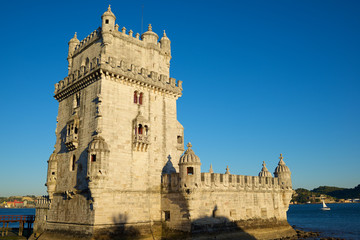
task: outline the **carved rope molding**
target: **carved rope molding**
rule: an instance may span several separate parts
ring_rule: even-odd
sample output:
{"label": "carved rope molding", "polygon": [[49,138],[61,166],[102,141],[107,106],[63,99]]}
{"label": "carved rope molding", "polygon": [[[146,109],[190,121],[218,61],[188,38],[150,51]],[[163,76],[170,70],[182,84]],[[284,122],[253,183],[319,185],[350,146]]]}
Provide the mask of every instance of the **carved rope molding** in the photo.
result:
{"label": "carved rope molding", "polygon": [[150,87],[160,92],[171,94],[178,97],[182,96],[182,81],[178,80],[177,85],[176,84],[176,80],[173,78],[168,78],[167,76],[159,74],[154,72],[150,72],[150,74],[144,74],[134,69],[140,69],[133,65],[132,69],[125,69],[125,71],[123,67],[112,67],[109,63],[105,63],[97,66],[86,74],[77,79],[69,76],[55,85],[55,93],[54,98],[60,102],[61,101],[98,80],[101,79],[102,75],[110,76],[112,80],[120,79],[127,82],[141,86]]}

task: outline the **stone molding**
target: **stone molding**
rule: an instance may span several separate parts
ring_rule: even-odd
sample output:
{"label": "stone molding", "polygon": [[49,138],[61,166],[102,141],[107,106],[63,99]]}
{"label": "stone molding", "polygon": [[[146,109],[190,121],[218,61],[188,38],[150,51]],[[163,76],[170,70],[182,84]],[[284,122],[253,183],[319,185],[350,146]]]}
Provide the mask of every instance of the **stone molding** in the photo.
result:
{"label": "stone molding", "polygon": [[[182,95],[182,80],[177,80],[173,78],[169,78],[165,75],[152,71],[149,74],[147,69],[138,67],[132,64],[127,68],[128,64],[122,60],[112,66],[109,62],[107,62],[100,64],[84,74],[85,75],[73,74],[69,74],[69,76],[55,84],[55,92],[54,98],[60,102],[69,96],[82,89],[101,78],[103,74],[109,76],[113,79],[116,79],[131,83],[137,84],[141,86],[149,87],[160,92],[172,94],[178,97]],[[110,59],[110,62],[115,61]]]}

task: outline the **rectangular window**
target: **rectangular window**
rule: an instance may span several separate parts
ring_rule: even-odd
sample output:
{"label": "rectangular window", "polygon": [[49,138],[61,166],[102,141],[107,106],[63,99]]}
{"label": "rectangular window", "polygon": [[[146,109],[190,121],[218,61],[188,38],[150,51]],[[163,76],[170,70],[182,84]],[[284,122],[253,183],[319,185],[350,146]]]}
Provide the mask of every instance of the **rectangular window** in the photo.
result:
{"label": "rectangular window", "polygon": [[165,217],[164,215],[165,221],[170,221],[170,211],[164,211],[164,213]]}
{"label": "rectangular window", "polygon": [[187,167],[187,175],[193,175],[194,173],[193,167]]}
{"label": "rectangular window", "polygon": [[75,167],[76,159],[75,155],[73,155],[71,163],[71,171],[75,171]]}
{"label": "rectangular window", "polygon": [[91,162],[96,162],[96,156],[97,155],[93,154],[91,156]]}

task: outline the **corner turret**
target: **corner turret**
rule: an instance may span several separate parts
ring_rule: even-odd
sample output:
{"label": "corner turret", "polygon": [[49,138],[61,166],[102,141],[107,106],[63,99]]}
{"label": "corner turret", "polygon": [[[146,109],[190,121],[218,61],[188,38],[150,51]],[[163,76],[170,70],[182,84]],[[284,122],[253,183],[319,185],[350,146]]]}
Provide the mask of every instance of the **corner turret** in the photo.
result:
{"label": "corner turret", "polygon": [[57,156],[55,152],[55,150],[51,155],[48,161],[48,166],[47,179],[47,183],[45,184],[47,187],[47,191],[49,195],[49,199],[53,199],[53,195],[56,189],[57,173]]}
{"label": "corner turret", "polygon": [[105,12],[104,13],[101,18],[102,18],[102,31],[110,31],[114,30],[115,26],[115,22],[116,18],[114,14],[112,13],[110,5],[109,4],[108,10]]}
{"label": "corner turret", "polygon": [[199,187],[201,182],[201,163],[199,158],[194,152],[191,148],[192,146],[190,142],[187,145],[188,148],[180,158],[179,163],[179,165],[180,187],[183,188],[187,189],[191,188],[191,189]]}
{"label": "corner turret", "polygon": [[270,173],[266,167],[265,161],[264,160],[262,166],[263,166],[261,170],[258,175],[260,177],[272,177],[271,173]]}
{"label": "corner turret", "polygon": [[286,166],[284,161],[283,160],[282,154],[281,153],[279,158],[280,160],[277,167],[276,168],[274,174],[274,176],[279,178],[279,182],[282,186],[290,188],[292,187],[291,178],[291,173],[288,167]]}
{"label": "corner turret", "polygon": [[87,175],[89,190],[90,190],[93,201],[96,201],[99,197],[101,192],[104,188],[103,181],[107,179],[108,163],[108,156],[110,151],[108,146],[104,138],[100,136],[96,135],[93,138],[93,139],[88,148]]}
{"label": "corner turret", "polygon": [[163,49],[167,55],[171,55],[171,48],[170,44],[171,42],[167,36],[165,32],[165,29],[162,37],[160,41],[161,50],[162,49]]}
{"label": "corner turret", "polygon": [[102,28],[101,26],[102,32],[103,44],[104,46],[103,53],[106,53],[107,51],[107,45],[111,44],[113,39],[113,32],[115,28],[115,22],[116,18],[114,14],[113,14],[109,4],[108,10],[101,16],[102,20]]}
{"label": "corner turret", "polygon": [[159,38],[157,34],[156,33],[152,31],[152,27],[151,24],[149,24],[148,29],[148,31],[142,34],[141,37],[142,40],[147,43],[157,44],[158,38]]}
{"label": "corner turret", "polygon": [[69,44],[68,53],[68,58],[67,56],[68,64],[68,69],[69,73],[70,73],[72,65],[72,57],[74,53],[76,47],[80,42],[77,38],[77,34],[75,31],[74,37],[69,41],[68,46]]}

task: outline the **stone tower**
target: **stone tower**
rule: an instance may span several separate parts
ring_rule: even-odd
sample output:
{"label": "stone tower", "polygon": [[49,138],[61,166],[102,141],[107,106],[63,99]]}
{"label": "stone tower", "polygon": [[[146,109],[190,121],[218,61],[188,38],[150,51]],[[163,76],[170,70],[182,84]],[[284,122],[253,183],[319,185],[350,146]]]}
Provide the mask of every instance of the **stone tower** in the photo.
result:
{"label": "stone tower", "polygon": [[232,231],[231,239],[244,236],[248,239],[275,239],[292,236],[296,233],[288,223],[286,214],[292,195],[291,173],[281,157],[273,177],[264,164],[258,176],[237,175],[231,173],[227,165],[225,174],[215,173],[211,167],[209,172],[201,172],[201,162],[189,143],[184,153],[183,127],[177,120],[176,100],[182,95],[182,82],[169,77],[171,54],[170,41],[165,32],[160,40],[150,24],[147,31],[141,35],[125,28],[120,29],[115,22],[116,18],[110,8],[102,15],[101,27],[79,42],[76,33],[69,43],[68,54],[68,76],[55,85],[55,98],[59,103],[55,149],[48,161],[47,191],[49,195],[37,199],[34,231],[41,234],[39,239],[102,239],[114,239],[130,233],[129,239],[145,238],[150,239],[168,237],[169,230],[180,239],[186,235],[213,232]]}
{"label": "stone tower", "polygon": [[57,122],[55,149],[48,162],[48,172],[47,185],[49,196],[49,207],[47,211],[46,230],[81,232],[91,234],[103,226],[130,226],[145,230],[150,226],[156,226],[161,220],[161,173],[169,155],[178,160],[184,150],[183,137],[183,127],[177,120],[176,100],[182,95],[182,82],[169,77],[169,72],[171,56],[170,41],[165,32],[160,40],[150,24],[146,33],[133,35],[133,31],[123,27],[119,32],[119,26],[115,22],[116,18],[110,8],[102,15],[101,26],[80,42],[76,35],[69,41],[68,60],[68,76],[55,85],[55,98],[59,103]]}

